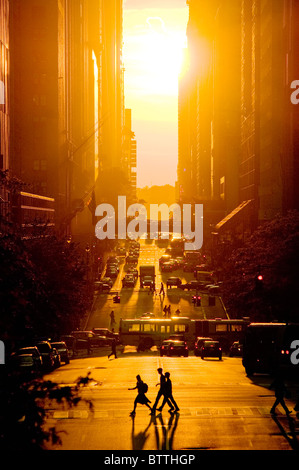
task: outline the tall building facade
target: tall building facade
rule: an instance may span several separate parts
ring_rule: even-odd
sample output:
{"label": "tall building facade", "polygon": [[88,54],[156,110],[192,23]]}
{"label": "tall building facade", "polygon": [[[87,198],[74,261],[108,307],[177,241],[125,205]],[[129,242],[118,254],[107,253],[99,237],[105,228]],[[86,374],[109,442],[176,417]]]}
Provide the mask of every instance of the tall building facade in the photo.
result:
{"label": "tall building facade", "polygon": [[[9,146],[10,124],[10,110],[9,91],[10,69],[9,63],[10,55],[9,28],[9,0],[0,0],[0,171],[5,171],[9,169]],[[2,229],[2,223],[7,216],[8,211],[9,195],[5,188],[0,185],[0,233]]]}
{"label": "tall building facade", "polygon": [[217,0],[204,4],[195,0],[188,0],[189,10],[189,19],[187,31],[188,44],[187,53],[189,64],[187,71],[181,78],[179,92],[179,142],[178,187],[181,201],[197,200],[212,209],[210,221],[214,222],[216,217],[222,214],[215,226],[215,231],[231,230],[241,222],[244,236],[244,220],[251,231],[258,224],[290,209],[299,207],[298,191],[296,182],[298,178],[298,107],[291,103],[290,83],[299,77],[298,64],[298,33],[299,9],[298,2],[291,0],[276,1],[272,0]]}
{"label": "tall building facade", "polygon": [[86,205],[95,186],[98,174],[99,156],[99,110],[100,28],[100,2],[91,0],[11,0],[10,30],[11,36],[11,69],[12,73],[11,92],[12,114],[11,151],[11,167],[15,175],[28,184],[30,191],[55,198],[56,203],[57,225],[63,233],[81,236],[93,232],[92,219]]}

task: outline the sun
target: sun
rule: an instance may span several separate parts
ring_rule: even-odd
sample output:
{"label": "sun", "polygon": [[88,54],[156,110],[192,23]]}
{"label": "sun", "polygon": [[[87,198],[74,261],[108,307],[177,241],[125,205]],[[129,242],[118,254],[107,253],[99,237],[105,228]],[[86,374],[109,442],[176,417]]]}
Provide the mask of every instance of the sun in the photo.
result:
{"label": "sun", "polygon": [[131,56],[127,59],[134,69],[133,73],[131,74],[136,92],[141,91],[146,95],[161,95],[166,96],[178,94],[178,82],[183,60],[183,51],[186,46],[186,34],[179,30],[168,30],[160,17],[148,17],[146,21],[148,27],[138,36],[138,40],[131,49]]}

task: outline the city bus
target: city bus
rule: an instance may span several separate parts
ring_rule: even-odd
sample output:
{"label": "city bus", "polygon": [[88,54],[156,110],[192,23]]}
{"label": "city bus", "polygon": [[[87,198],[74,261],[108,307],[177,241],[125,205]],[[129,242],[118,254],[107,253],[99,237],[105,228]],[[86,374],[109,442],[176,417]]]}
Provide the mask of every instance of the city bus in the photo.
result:
{"label": "city bus", "polygon": [[172,335],[183,335],[185,340],[188,342],[194,341],[194,332],[190,318],[186,317],[158,318],[152,318],[125,319],[120,319],[119,332],[120,342],[124,345],[136,346],[140,350],[149,349],[155,345],[159,347],[164,340],[169,338]]}
{"label": "city bus", "polygon": [[133,319],[121,319],[119,330],[121,344],[135,346],[139,349],[150,349],[153,345],[160,346],[163,340],[167,339],[173,335],[181,335],[188,344],[189,348],[193,348],[197,337],[208,337],[219,342],[224,351],[228,349],[234,341],[243,341],[245,330],[250,321],[246,319],[233,319],[235,320],[216,318],[218,319],[201,320],[178,316],[166,319],[149,317]]}
{"label": "city bus", "polygon": [[[247,327],[243,345],[243,365],[248,376],[252,375],[256,373],[274,374],[277,369],[281,368],[282,370],[289,371],[293,370],[296,365],[291,362],[291,345],[293,341],[299,340],[299,324],[276,323],[252,323]],[[297,372],[299,371],[297,365]]]}
{"label": "city bus", "polygon": [[221,347],[224,351],[228,351],[229,347],[236,341],[243,343],[245,335],[246,329],[250,322],[248,318],[236,319],[218,318],[213,319],[194,320],[195,328],[195,337],[208,337],[220,343]]}

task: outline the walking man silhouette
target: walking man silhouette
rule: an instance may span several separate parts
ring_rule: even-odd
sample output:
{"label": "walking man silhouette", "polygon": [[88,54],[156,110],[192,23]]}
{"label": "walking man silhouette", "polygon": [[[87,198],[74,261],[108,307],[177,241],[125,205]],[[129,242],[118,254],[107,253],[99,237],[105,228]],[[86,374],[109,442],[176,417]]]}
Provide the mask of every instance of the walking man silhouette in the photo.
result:
{"label": "walking man silhouette", "polygon": [[286,394],[287,390],[282,377],[281,375],[278,375],[274,380],[269,389],[274,388],[275,392],[275,395],[276,399],[270,411],[271,414],[276,414],[275,411],[276,405],[277,407],[280,403],[288,416],[292,411],[290,411],[285,403],[284,398]]}
{"label": "walking man silhouette", "polygon": [[138,390],[138,394],[134,401],[134,406],[133,410],[130,414],[131,416],[135,416],[136,412],[136,408],[138,403],[144,405],[146,405],[152,412],[152,410],[149,404],[151,401],[147,398],[145,394],[147,391],[147,386],[141,379],[140,374],[136,376],[137,381],[136,386],[133,388],[128,388],[128,390],[133,390],[137,389]]}
{"label": "walking man silhouette", "polygon": [[158,411],[162,411],[163,408],[166,403],[167,402],[170,406],[169,412],[170,411],[179,411],[179,408],[176,402],[173,397],[172,392],[172,382],[170,379],[170,373],[166,371],[165,376],[165,382],[164,389],[165,393],[164,395],[164,399],[160,408],[157,408]]}
{"label": "walking man silhouette", "polygon": [[116,340],[114,339],[113,338],[111,346],[112,348],[111,352],[108,356],[108,360],[112,354],[113,355],[114,355],[116,360],[117,356],[116,347]]}
{"label": "walking man silhouette", "polygon": [[162,396],[164,397],[165,391],[165,377],[163,373],[163,369],[162,368],[158,368],[157,370],[160,376],[160,382],[156,384],[156,386],[160,385],[160,388],[157,394],[155,402],[152,409],[152,413],[154,414],[157,407],[159,401]]}

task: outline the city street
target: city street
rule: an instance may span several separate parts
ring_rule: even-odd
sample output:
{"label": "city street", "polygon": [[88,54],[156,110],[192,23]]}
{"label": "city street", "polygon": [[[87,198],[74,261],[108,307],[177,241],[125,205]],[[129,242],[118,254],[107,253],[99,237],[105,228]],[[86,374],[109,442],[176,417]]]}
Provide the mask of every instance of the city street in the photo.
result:
{"label": "city street", "polygon": [[[75,409],[49,409],[47,424],[62,432],[62,449],[107,450],[192,450],[197,449],[266,450],[298,449],[297,435],[299,430],[299,423],[295,415],[289,419],[281,409],[275,418],[269,414],[274,400],[274,392],[269,389],[271,377],[259,375],[250,380],[245,374],[241,358],[223,356],[222,361],[212,358],[202,359],[194,356],[191,350],[188,358],[160,357],[156,347],[143,353],[137,353],[135,348],[130,346],[119,346],[117,359],[112,356],[109,360],[110,346],[94,350],[89,358],[83,355],[45,377],[61,384],[73,385],[79,376],[85,377],[88,372],[93,380],[82,392],[82,397],[91,399],[94,407],[92,412],[83,402]],[[191,301],[192,293],[173,288],[168,289],[165,298],[152,294],[146,289],[139,289],[139,280],[134,288],[121,289],[121,280],[125,271],[125,265],[121,264],[120,272],[112,290],[120,292],[121,304],[114,304],[112,300],[113,294],[98,294],[95,298],[94,307],[86,322],[85,329],[110,326],[110,311],[114,310],[117,330],[119,319],[136,317],[149,310],[162,317],[163,304],[171,304],[173,312],[179,305],[182,314],[194,318],[211,318],[224,315],[219,298],[215,307],[208,307],[204,296],[201,307],[194,307]],[[153,404],[158,388],[159,378],[157,372],[158,367],[170,372],[173,385],[173,393],[180,409],[178,414],[169,414],[167,404],[162,412],[151,417],[147,408],[138,404],[135,419],[129,417],[137,392],[127,390],[136,386],[136,375],[140,374],[149,387],[147,395]],[[138,264],[155,264],[157,276],[156,281],[157,291],[162,279],[164,283],[171,273],[160,274],[158,260],[165,251],[154,244],[142,242]],[[181,271],[175,275],[192,279],[192,274]]]}
{"label": "city street", "polygon": [[[157,353],[139,354],[129,350],[116,358],[107,359],[108,347],[102,356],[72,360],[70,364],[62,367],[45,378],[65,384],[72,385],[79,376],[84,376],[89,372],[93,380],[82,393],[82,397],[91,399],[94,407],[93,412],[83,403],[71,410],[64,408],[48,409],[47,426],[54,426],[61,432],[62,446],[54,446],[53,449],[76,450],[249,450],[287,450],[298,449],[299,422],[294,411],[289,419],[279,406],[275,417],[270,416],[270,409],[275,399],[273,391],[268,389],[272,380],[266,376],[257,376],[252,380],[246,377],[240,358],[224,357],[222,361],[215,359],[202,360],[194,355],[187,358],[160,358]],[[147,395],[153,404],[158,389],[155,385],[160,381],[156,370],[159,366],[170,372],[173,385],[173,395],[180,409],[178,414],[169,414],[167,404],[161,413],[151,416],[145,406],[137,405],[136,416],[134,420],[130,416],[137,390],[129,391],[136,383],[135,377],[138,373],[149,386]],[[293,408],[293,401],[287,400],[289,408]]]}

